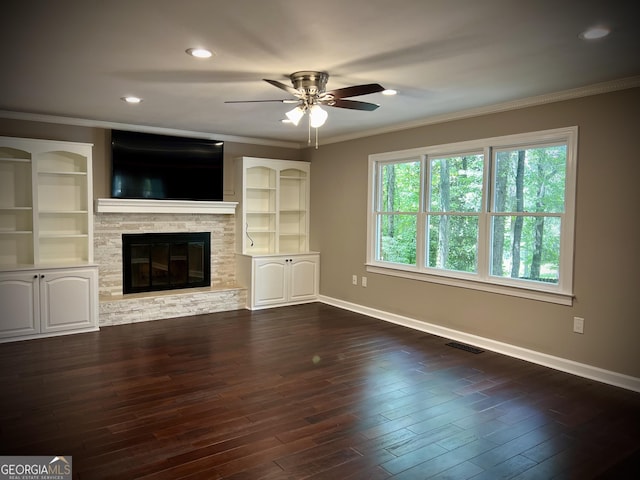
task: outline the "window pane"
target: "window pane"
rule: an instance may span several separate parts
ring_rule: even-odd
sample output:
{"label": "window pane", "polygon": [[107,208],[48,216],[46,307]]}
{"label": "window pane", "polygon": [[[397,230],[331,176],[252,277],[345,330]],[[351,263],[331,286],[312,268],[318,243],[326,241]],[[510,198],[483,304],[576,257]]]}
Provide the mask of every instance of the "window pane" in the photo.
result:
{"label": "window pane", "polygon": [[434,215],[430,215],[428,219],[428,240],[427,267],[473,273],[477,272],[478,216]]}
{"label": "window pane", "polygon": [[430,161],[431,170],[430,189],[430,199],[429,203],[430,211],[437,212],[480,212],[482,201],[483,175],[483,155],[468,155],[466,156],[456,156],[445,158],[435,158]]}
{"label": "window pane", "polygon": [[416,265],[416,251],[417,215],[411,215],[395,214],[397,215],[380,215],[378,225],[379,230],[378,243],[377,260],[410,265]]}
{"label": "window pane", "polygon": [[566,164],[566,145],[559,145],[534,148],[528,148],[496,151],[496,158],[493,203],[492,210],[496,212],[529,212],[560,213],[564,212]]}
{"label": "window pane", "polygon": [[559,263],[561,219],[557,217],[507,216],[494,216],[492,223],[492,250],[491,275],[506,278],[515,278],[557,284],[559,279]]}
{"label": "window pane", "polygon": [[380,172],[381,188],[379,211],[388,212],[417,212],[419,207],[420,189],[420,161],[413,161],[412,162],[385,164],[381,166]]}

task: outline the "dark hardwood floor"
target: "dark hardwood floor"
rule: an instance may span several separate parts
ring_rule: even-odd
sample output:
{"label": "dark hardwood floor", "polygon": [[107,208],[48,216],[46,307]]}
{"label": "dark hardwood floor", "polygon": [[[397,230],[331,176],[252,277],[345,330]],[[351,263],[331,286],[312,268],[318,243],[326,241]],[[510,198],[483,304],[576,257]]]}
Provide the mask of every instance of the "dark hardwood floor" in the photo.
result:
{"label": "dark hardwood floor", "polygon": [[445,345],[450,341],[322,304],[312,304],[254,312],[238,311],[104,328],[99,332],[0,345],[0,455],[72,455],[75,479],[316,479],[495,479],[500,478],[539,479],[640,478],[640,394],[574,376],[487,351],[476,354]]}

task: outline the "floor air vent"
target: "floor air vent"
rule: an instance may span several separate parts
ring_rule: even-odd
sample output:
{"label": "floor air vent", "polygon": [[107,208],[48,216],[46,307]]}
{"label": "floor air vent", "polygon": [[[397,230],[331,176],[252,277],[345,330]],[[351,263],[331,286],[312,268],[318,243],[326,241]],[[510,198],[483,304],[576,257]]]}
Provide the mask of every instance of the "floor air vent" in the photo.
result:
{"label": "floor air vent", "polygon": [[478,354],[482,353],[485,351],[468,345],[457,342],[451,342],[446,344],[448,346],[466,351],[471,353]]}

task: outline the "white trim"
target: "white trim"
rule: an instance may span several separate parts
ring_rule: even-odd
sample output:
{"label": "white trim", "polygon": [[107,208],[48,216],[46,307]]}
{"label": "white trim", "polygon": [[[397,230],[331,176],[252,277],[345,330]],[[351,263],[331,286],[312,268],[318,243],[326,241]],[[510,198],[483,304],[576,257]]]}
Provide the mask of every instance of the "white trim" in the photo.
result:
{"label": "white trim", "polygon": [[549,292],[524,288],[519,286],[503,285],[492,282],[486,282],[449,276],[428,274],[422,272],[391,268],[374,265],[364,265],[367,272],[404,278],[456,287],[482,291],[497,294],[505,295],[568,306],[572,306],[574,296],[571,294],[566,294],[555,292]]}
{"label": "white trim", "polygon": [[95,201],[95,211],[101,213],[176,213],[221,214],[234,214],[238,202],[200,201],[168,200],[128,199],[100,198]]}
{"label": "white trim", "polygon": [[640,378],[627,375],[586,364],[524,348],[430,323],[337,299],[321,295],[317,299],[323,303],[416,330],[464,343],[547,367],[564,372],[637,392],[640,392]]}
{"label": "white trim", "polygon": [[308,146],[300,143],[240,136],[186,130],[121,123],[88,119],[11,111],[0,110],[0,118],[68,125],[96,128],[123,130],[159,134],[199,138],[212,139],[222,141],[279,147],[300,149]]}
{"label": "white trim", "polygon": [[8,337],[0,338],[0,344],[22,341],[53,337],[62,336],[73,334],[73,335],[78,334],[92,332],[97,332],[100,330],[99,326],[90,326],[92,327],[81,328],[77,329],[53,332],[46,332],[35,334],[22,335],[13,337]]}
{"label": "white trim", "polygon": [[[402,150],[372,154],[368,158],[368,192],[366,268],[370,272],[383,274],[525,298],[570,306],[573,304],[573,258],[575,191],[577,160],[577,145],[578,127],[571,126],[552,129],[471,140],[441,145],[432,145]],[[409,162],[415,159],[429,157],[437,158],[442,155],[469,153],[476,154],[484,148],[483,208],[478,213],[480,233],[484,233],[479,243],[486,248],[478,252],[477,275],[426,267],[420,253],[424,251],[425,240],[422,234],[425,227],[419,224],[416,238],[417,252],[417,263],[412,265],[402,265],[376,260],[378,236],[377,225],[379,213],[375,202],[380,194],[379,164]],[[486,241],[489,235],[487,223],[491,214],[488,210],[488,187],[492,180],[487,180],[489,162],[494,162],[494,153],[487,157],[487,153],[493,150],[558,142],[567,143],[567,160],[565,186],[565,210],[561,217],[565,226],[561,230],[560,267],[560,279],[558,284],[545,284],[490,276],[488,270],[489,245]],[[423,163],[421,167],[421,210],[418,214],[418,219],[428,214],[424,204],[426,192],[422,191],[429,176],[429,162]]]}

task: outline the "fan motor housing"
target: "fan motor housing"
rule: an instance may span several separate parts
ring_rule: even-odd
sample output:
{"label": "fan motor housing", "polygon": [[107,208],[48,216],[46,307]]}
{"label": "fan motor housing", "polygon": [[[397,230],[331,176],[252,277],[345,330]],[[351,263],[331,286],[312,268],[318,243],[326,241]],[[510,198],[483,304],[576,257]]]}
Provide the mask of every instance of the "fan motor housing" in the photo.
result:
{"label": "fan motor housing", "polygon": [[329,76],[326,72],[308,71],[300,71],[289,75],[294,88],[308,95],[315,96],[319,95],[325,92],[327,83]]}

